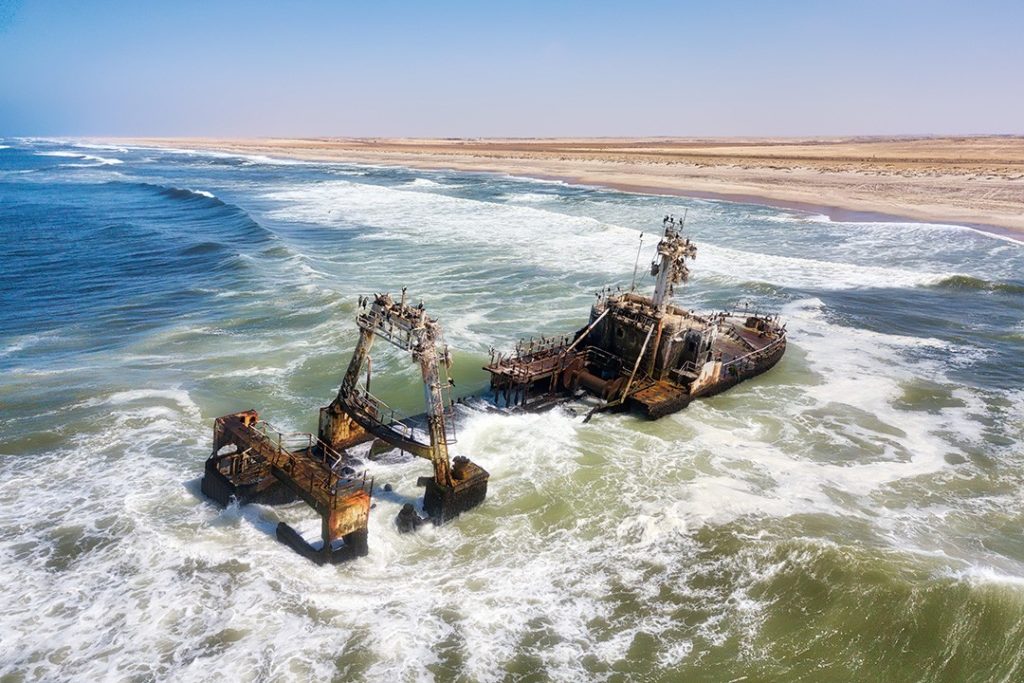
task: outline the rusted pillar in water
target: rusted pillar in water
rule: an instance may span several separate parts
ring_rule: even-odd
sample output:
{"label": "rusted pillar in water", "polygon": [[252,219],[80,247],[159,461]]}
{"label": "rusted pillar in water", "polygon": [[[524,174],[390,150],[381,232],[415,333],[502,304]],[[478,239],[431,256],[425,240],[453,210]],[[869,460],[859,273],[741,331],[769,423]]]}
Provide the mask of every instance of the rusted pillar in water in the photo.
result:
{"label": "rusted pillar in water", "polygon": [[331,404],[320,409],[318,433],[318,438],[335,450],[340,450],[372,438],[371,434],[361,426],[344,410],[340,402],[343,397],[354,393],[362,365],[367,358],[375,336],[371,330],[360,328],[359,338],[337,396]]}

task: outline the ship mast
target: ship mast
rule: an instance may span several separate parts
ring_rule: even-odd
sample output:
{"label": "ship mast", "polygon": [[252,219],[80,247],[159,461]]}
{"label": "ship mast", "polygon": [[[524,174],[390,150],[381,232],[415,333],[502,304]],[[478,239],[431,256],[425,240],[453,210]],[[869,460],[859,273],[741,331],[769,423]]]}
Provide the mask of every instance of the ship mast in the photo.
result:
{"label": "ship mast", "polygon": [[678,219],[670,215],[662,219],[665,229],[664,236],[657,246],[657,256],[651,266],[651,274],[657,278],[652,303],[658,314],[664,313],[673,293],[675,285],[689,281],[689,270],[685,263],[686,258],[696,258],[696,246],[689,239],[683,238],[681,232],[686,218]]}

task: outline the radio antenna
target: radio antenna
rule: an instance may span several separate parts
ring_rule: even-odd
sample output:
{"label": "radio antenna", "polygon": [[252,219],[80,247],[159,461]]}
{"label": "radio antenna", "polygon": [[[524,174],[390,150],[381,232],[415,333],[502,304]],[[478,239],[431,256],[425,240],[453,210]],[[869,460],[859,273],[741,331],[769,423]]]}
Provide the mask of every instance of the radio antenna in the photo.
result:
{"label": "radio antenna", "polygon": [[640,255],[642,248],[644,234],[642,231],[640,234],[640,244],[639,244],[636,258],[634,268],[632,281],[630,289],[632,293],[635,289],[635,285],[636,277]]}

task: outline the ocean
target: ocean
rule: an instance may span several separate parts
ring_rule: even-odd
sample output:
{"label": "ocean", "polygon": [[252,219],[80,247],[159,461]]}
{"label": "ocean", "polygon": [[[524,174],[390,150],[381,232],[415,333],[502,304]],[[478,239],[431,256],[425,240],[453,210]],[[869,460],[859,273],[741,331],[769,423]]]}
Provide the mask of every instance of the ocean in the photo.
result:
{"label": "ocean", "polygon": [[[753,205],[639,194],[499,175],[295,161],[207,152],[0,139],[0,576],[0,680],[468,681],[1018,681],[1024,673],[1024,244],[968,228],[920,223],[831,221],[827,217]],[[390,482],[396,495],[378,497],[370,518],[370,555],[346,565],[317,567],[273,539],[278,519],[313,534],[319,522],[303,505],[218,509],[198,491],[215,416],[250,408],[288,430],[316,431],[317,410],[334,396],[355,343],[357,297],[404,287],[439,319],[454,353],[456,389],[468,397],[484,389],[490,348],[510,349],[519,337],[569,333],[585,324],[595,290],[630,283],[640,232],[645,233],[640,272],[645,274],[665,213],[684,214],[699,254],[675,300],[688,308],[780,311],[788,326],[789,351],[771,372],[657,422],[603,413],[586,424],[572,405],[539,414],[494,414],[472,399],[460,412],[455,449],[491,471],[487,502],[448,525],[399,536],[392,520],[430,464],[394,453],[364,464],[379,486]],[[408,412],[422,411],[418,370],[404,354],[375,349],[375,392]]]}

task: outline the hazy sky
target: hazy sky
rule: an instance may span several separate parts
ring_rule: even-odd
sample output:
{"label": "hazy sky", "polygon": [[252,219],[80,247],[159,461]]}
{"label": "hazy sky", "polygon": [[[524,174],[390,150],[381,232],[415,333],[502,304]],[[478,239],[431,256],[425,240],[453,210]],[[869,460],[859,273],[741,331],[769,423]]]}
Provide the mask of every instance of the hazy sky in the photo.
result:
{"label": "hazy sky", "polygon": [[147,2],[61,2],[0,0],[0,135],[351,135],[355,136],[792,135],[924,133],[1024,133],[1024,1],[876,1],[536,2],[353,2]]}

